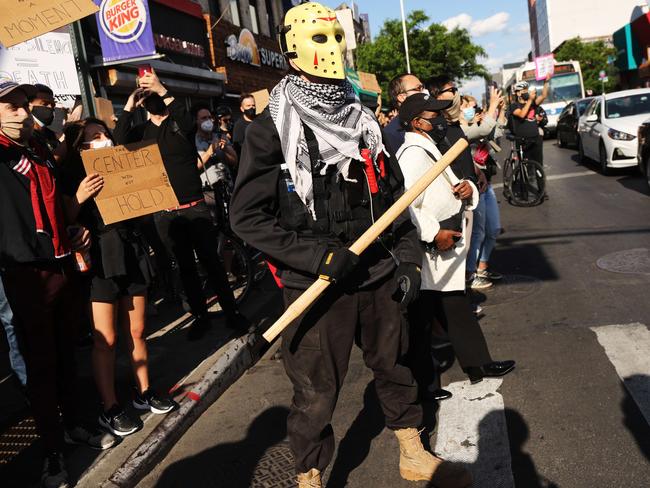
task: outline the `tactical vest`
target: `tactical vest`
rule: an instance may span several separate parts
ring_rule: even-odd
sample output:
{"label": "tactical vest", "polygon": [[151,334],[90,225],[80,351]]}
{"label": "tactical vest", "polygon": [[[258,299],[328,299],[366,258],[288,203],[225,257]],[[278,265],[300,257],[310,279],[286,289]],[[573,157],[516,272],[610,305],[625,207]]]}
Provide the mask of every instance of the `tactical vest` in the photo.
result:
{"label": "tactical vest", "polygon": [[[323,165],[315,136],[310,128],[303,124],[310,159],[312,176],[315,219],[297,194],[287,168],[283,167],[279,185],[279,223],[285,230],[293,230],[304,236],[325,237],[335,239],[345,244],[351,243],[363,234],[390,206],[394,202],[382,156],[378,161],[373,161],[368,150],[360,149],[365,157],[366,163],[356,160],[351,160],[347,180],[338,174],[336,165],[332,165],[322,174]],[[388,239],[389,233],[381,239]]]}

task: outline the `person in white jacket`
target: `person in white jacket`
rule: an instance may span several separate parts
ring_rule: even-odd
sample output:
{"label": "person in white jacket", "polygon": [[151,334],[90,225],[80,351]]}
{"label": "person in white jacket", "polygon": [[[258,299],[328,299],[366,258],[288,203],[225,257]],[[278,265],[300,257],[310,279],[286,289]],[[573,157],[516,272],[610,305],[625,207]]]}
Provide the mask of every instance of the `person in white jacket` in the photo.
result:
{"label": "person in white jacket", "polygon": [[[492,360],[486,342],[465,291],[465,275],[466,261],[469,244],[466,237],[468,229],[464,211],[475,208],[479,200],[479,193],[474,183],[468,180],[460,180],[449,167],[409,207],[411,218],[427,251],[424,256],[421,277],[420,318],[423,322],[430,321],[435,317],[447,331],[461,366],[472,382],[481,381],[484,376],[501,376],[513,370],[515,361],[503,361],[497,362]],[[404,183],[407,190],[442,156],[428,132],[433,131],[441,116],[439,112],[441,102],[425,94],[416,94],[406,99],[400,109],[399,116],[402,127],[406,132],[405,141],[396,154],[404,177]]]}

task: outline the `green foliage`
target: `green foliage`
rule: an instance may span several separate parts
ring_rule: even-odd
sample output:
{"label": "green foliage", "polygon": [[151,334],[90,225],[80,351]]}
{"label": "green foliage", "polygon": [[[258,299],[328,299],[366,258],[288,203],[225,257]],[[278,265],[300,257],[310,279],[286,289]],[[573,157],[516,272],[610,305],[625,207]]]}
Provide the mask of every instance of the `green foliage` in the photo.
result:
{"label": "green foliage", "polygon": [[[433,76],[445,74],[456,80],[480,76],[485,78],[488,74],[486,68],[477,61],[477,57],[485,57],[486,53],[482,47],[473,43],[467,29],[457,29],[450,31],[440,24],[429,24],[429,18],[422,10],[415,10],[408,15],[407,26],[411,72],[424,81]],[[390,19],[385,22],[379,34],[373,42],[357,46],[356,52],[357,68],[362,71],[375,73],[382,88],[384,101],[388,99],[387,87],[390,80],[395,76],[406,71],[407,66],[403,42],[402,24],[400,20]]]}
{"label": "green foliage", "polygon": [[608,82],[604,84],[607,92],[615,90],[617,82],[617,68],[612,64],[607,64],[608,56],[616,56],[616,48],[608,47],[603,41],[589,42],[583,42],[578,36],[564,42],[556,52],[554,57],[559,61],[567,61],[572,60],[580,62],[584,82],[585,90],[592,89],[596,95],[602,93],[602,86],[599,76],[600,70],[606,70],[608,77]]}

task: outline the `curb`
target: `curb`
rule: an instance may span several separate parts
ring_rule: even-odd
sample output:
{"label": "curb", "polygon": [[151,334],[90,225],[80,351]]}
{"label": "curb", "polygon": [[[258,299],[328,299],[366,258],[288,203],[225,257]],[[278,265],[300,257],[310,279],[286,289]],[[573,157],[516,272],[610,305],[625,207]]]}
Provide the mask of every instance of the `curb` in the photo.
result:
{"label": "curb", "polygon": [[102,488],[134,488],[171,449],[196,420],[204,412],[258,359],[255,353],[263,339],[260,334],[252,333],[232,341],[228,347],[197,383],[192,388],[192,395],[187,397],[181,404],[179,409],[167,416],[150,434],[102,486]]}

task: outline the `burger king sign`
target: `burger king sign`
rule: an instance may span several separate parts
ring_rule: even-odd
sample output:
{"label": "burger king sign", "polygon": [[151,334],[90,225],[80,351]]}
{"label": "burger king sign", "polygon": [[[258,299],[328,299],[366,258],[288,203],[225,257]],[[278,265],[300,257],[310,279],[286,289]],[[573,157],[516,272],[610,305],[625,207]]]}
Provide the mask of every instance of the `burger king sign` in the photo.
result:
{"label": "burger king sign", "polygon": [[99,7],[96,17],[104,61],[109,62],[147,56],[155,54],[155,47],[152,32],[147,0],[94,0]]}

